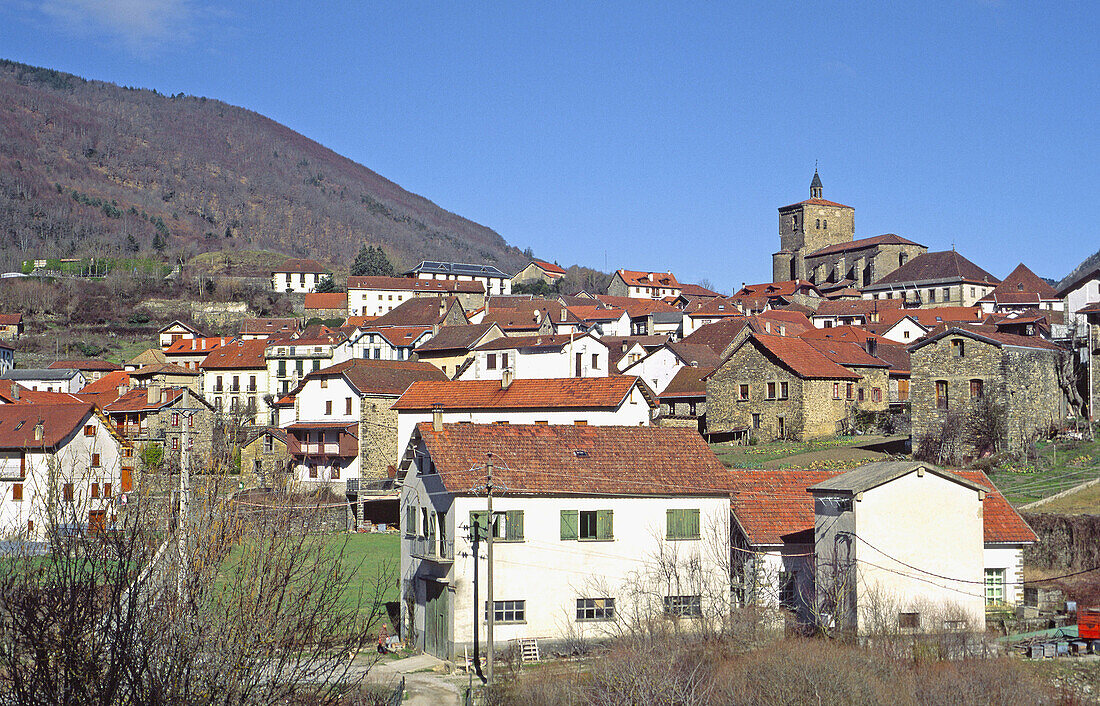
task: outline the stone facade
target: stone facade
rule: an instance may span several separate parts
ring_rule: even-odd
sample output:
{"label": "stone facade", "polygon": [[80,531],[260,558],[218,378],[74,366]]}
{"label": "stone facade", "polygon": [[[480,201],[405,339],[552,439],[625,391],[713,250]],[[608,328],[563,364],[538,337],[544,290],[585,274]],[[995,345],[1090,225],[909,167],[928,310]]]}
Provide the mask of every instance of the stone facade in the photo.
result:
{"label": "stone facade", "polygon": [[246,487],[264,487],[281,488],[291,474],[290,465],[290,458],[287,448],[285,431],[275,429],[264,429],[250,435],[240,449],[241,459],[241,477]]}
{"label": "stone facade", "polygon": [[364,481],[384,479],[388,477],[387,468],[392,465],[396,467],[399,453],[398,444],[398,416],[396,411],[390,409],[397,398],[386,396],[365,396],[360,399],[359,445],[360,463],[360,476]]}
{"label": "stone facade", "polygon": [[927,252],[927,246],[916,244],[883,243],[839,252],[824,253],[816,256],[806,255],[804,259],[807,279],[819,286],[847,279],[853,280],[855,288],[867,286],[895,270],[909,260]]}
{"label": "stone facade", "polygon": [[779,208],[780,251],[773,255],[773,281],[785,281],[797,279],[810,279],[805,260],[806,255],[827,246],[850,242],[854,239],[854,208],[822,199],[821,183],[816,171],[811,186],[811,196],[809,200]]}
{"label": "stone facade", "polygon": [[[883,411],[888,408],[889,379],[886,370],[881,368],[858,368],[852,370],[863,377],[859,380],[800,377],[762,352],[751,338],[730,356],[707,380],[707,428],[710,433],[733,432],[744,430],[745,434],[765,442],[785,438],[802,441],[832,436],[845,430],[855,410]],[[747,399],[741,393],[741,385],[748,385]],[[769,397],[769,383],[774,384],[774,397]],[[788,393],[783,395],[783,385]],[[876,401],[875,388],[879,390]]]}
{"label": "stone facade", "polygon": [[[911,348],[911,392],[910,399],[914,441],[940,429],[950,413],[967,411],[976,397],[988,397],[1005,407],[1007,418],[1007,446],[1009,451],[1020,452],[1032,439],[1045,437],[1052,427],[1063,423],[1067,408],[1064,394],[1059,385],[1057,370],[1060,351],[1044,348],[1030,348],[1002,345],[951,330],[938,337]],[[963,453],[976,450],[964,443]]]}

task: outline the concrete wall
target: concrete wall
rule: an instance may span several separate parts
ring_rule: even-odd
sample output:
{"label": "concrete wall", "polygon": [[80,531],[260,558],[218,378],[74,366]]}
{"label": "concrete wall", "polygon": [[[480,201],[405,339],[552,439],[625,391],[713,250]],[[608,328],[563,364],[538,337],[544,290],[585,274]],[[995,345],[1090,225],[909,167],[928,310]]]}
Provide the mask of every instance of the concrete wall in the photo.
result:
{"label": "concrete wall", "polygon": [[[501,365],[501,353],[508,353],[508,367],[512,369],[516,379],[536,379],[578,377],[604,377],[609,374],[607,345],[590,336],[583,336],[559,350],[538,350],[522,351],[514,349],[508,350],[479,350],[474,353],[474,363],[463,373],[462,380],[501,380],[505,367]],[[576,354],[581,354],[581,375],[576,375]],[[490,370],[487,360],[490,355],[495,356],[496,366]],[[592,355],[596,355],[596,366],[592,364]]]}

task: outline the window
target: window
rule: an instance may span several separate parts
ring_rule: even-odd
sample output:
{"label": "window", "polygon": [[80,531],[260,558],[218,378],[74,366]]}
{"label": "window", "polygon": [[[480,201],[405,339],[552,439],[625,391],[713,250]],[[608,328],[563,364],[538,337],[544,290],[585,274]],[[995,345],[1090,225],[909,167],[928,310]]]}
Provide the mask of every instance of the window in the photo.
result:
{"label": "window", "polygon": [[950,302],[950,293],[951,291],[949,287],[943,287],[942,290],[942,302]]}
{"label": "window", "polygon": [[599,361],[598,354],[594,353],[591,356],[591,369],[595,370],[599,370]]}
{"label": "window", "polygon": [[95,437],[95,427],[92,423],[84,427],[84,437]]}
{"label": "window", "polygon": [[103,487],[103,498],[112,498],[112,483],[104,483],[102,487]]}
{"label": "window", "polygon": [[820,229],[821,227],[821,219],[816,219],[815,222],[815,229]]}
{"label": "window", "polygon": [[797,609],[797,605],[796,600],[797,596],[796,587],[796,572],[781,571],[779,574],[779,603],[781,608],[792,611]]}
{"label": "window", "polygon": [[14,483],[12,486],[12,501],[23,501],[23,483]]}
{"label": "window", "polygon": [[[513,542],[524,542],[524,510],[510,510],[508,511],[494,511],[493,534],[494,540]],[[483,511],[471,511],[470,516],[470,528],[477,527],[478,537],[482,540],[488,537],[486,518],[487,513]]]}
{"label": "window", "polygon": [[98,483],[91,483],[91,498],[96,499],[100,498],[100,487]]}
{"label": "window", "polygon": [[952,339],[952,353],[953,357],[959,358],[964,357],[965,353],[965,345],[963,339]]}
{"label": "window", "polygon": [[700,617],[702,613],[700,595],[692,595],[690,596],[668,596],[664,597],[664,611],[666,615],[680,617]]}
{"label": "window", "polygon": [[352,398],[348,396],[345,400],[345,415],[352,415]]}
{"label": "window", "polygon": [[563,511],[563,515],[570,512],[577,517],[578,525],[578,540],[613,540],[613,510],[593,510],[591,511]]}
{"label": "window", "polygon": [[610,620],[614,619],[614,598],[578,598],[576,601],[576,621],[585,621]]}
{"label": "window", "polygon": [[501,353],[500,356],[501,368],[507,368],[509,363],[509,353]]}
{"label": "window", "polygon": [[985,569],[985,596],[987,605],[999,604],[1003,604],[1005,599],[1005,569]]}
{"label": "window", "polygon": [[325,403],[325,415],[329,417],[332,413],[332,401],[328,399]]}
{"label": "window", "polygon": [[[494,623],[521,623],[525,622],[525,600],[507,600],[505,601],[494,601],[493,613]],[[488,620],[488,602],[486,602],[485,613],[486,620]]]}
{"label": "window", "polygon": [[872,390],[872,402],[882,402],[882,392],[881,388],[875,387]]}
{"label": "window", "polygon": [[172,439],[172,449],[174,450],[178,450],[179,448],[179,438],[178,437]]}
{"label": "window", "polygon": [[749,384],[740,384],[738,392],[738,399],[743,401],[749,399]]}
{"label": "window", "polygon": [[822,224],[822,229],[827,229],[828,225],[828,223],[827,219],[823,219]]}
{"label": "window", "polygon": [[265,452],[274,452],[274,437],[270,434],[265,434],[263,448]]}
{"label": "window", "polygon": [[700,539],[700,532],[699,509],[666,509],[666,539],[674,540],[687,539]]}
{"label": "window", "polygon": [[854,383],[846,383],[846,397],[849,401],[853,399],[854,391]]}
{"label": "window", "polygon": [[940,380],[941,381],[936,381],[936,405],[938,409],[949,409],[948,386],[948,382]]}
{"label": "window", "polygon": [[256,376],[252,375],[249,379],[249,386],[248,391],[256,391],[257,387],[256,382]]}
{"label": "window", "polygon": [[864,388],[860,387],[857,394],[857,398],[859,402],[863,402],[865,398],[865,393]]}
{"label": "window", "polygon": [[316,466],[310,465],[308,471],[309,478],[316,479],[318,475]]}
{"label": "window", "polygon": [[898,625],[900,629],[920,629],[920,612],[904,612],[899,614],[898,619]]}
{"label": "window", "polygon": [[835,401],[841,399],[840,387],[840,383],[834,381],[833,386],[833,397]]}
{"label": "window", "polygon": [[761,417],[759,413],[752,413],[752,429],[761,429]]}
{"label": "window", "polygon": [[68,502],[73,502],[74,498],[74,492],[72,483],[65,483],[62,487],[63,494],[62,492],[63,501]]}
{"label": "window", "polygon": [[339,465],[335,464],[331,467],[331,479],[336,480],[340,479],[340,469]]}
{"label": "window", "polygon": [[486,369],[491,370],[496,369],[497,365],[497,358],[495,353],[491,353],[486,355]]}
{"label": "window", "polygon": [[327,378],[322,378],[320,381],[320,386],[323,390],[328,388],[328,382],[329,382]]}
{"label": "window", "polygon": [[92,453],[91,456],[91,467],[99,467],[101,464],[101,457],[99,453]]}
{"label": "window", "polygon": [[784,400],[788,399],[789,387],[788,388],[789,382],[780,382],[780,393],[779,398]]}
{"label": "window", "polygon": [[983,397],[983,380],[979,379],[972,379],[970,382],[970,395],[971,399],[979,399]]}
{"label": "window", "polygon": [[767,382],[767,399],[772,400],[776,399],[776,391],[777,386],[775,382]]}
{"label": "window", "polygon": [[173,413],[171,421],[171,425],[174,427],[178,427],[179,425],[180,418],[178,413]]}

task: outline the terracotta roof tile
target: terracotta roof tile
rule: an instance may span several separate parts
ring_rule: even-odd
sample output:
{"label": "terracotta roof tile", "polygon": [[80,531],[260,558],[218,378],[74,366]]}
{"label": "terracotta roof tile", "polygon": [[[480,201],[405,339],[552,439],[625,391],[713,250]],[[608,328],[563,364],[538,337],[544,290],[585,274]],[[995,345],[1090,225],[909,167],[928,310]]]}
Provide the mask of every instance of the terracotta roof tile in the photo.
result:
{"label": "terracotta roof tile", "polygon": [[485,483],[482,468],[490,452],[494,458],[494,481],[503,488],[502,494],[598,495],[609,494],[642,495],[681,495],[726,496],[731,472],[723,466],[698,433],[689,429],[650,427],[444,424],[441,432],[433,431],[432,423],[420,423],[417,427],[446,490],[462,495]]}
{"label": "terracotta roof tile", "polygon": [[309,259],[287,259],[280,267],[275,269],[274,272],[307,273],[316,273],[320,274],[330,272],[330,270],[320,263],[315,260]]}
{"label": "terracotta roof tile", "polygon": [[[93,412],[93,407],[89,402],[75,402],[68,404],[51,404],[45,403],[0,405],[0,449],[13,450],[36,448],[53,449],[71,434],[75,432]],[[37,441],[34,437],[34,429],[41,421],[43,438]]]}
{"label": "terracotta roof tile", "polygon": [[372,321],[371,326],[433,326],[441,322],[452,305],[457,304],[457,300],[451,297],[423,296],[406,300],[390,311]]}
{"label": "terracotta roof tile", "polygon": [[783,365],[802,378],[813,378],[859,380],[861,376],[835,362],[808,342],[800,338],[754,333],[741,345],[746,345],[751,341],[769,353]]}
{"label": "terracotta roof tile", "polygon": [[22,322],[22,316],[21,312],[16,314],[0,314],[0,325],[6,326],[17,325]]}
{"label": "terracotta roof tile", "polygon": [[827,246],[809,253],[806,257],[811,257],[858,250],[881,245],[910,245],[924,247],[920,244],[894,234],[890,233]]}
{"label": "terracotta roof tile", "polygon": [[174,342],[164,350],[165,355],[194,355],[202,353],[208,353],[221,346],[234,340],[232,337],[205,337],[203,338],[180,339]]}
{"label": "terracotta roof tile", "polygon": [[680,289],[680,285],[673,274],[669,272],[656,272],[634,271],[621,269],[616,272],[624,281],[628,286],[637,286]]}
{"label": "terracotta roof tile", "polygon": [[926,252],[910,260],[892,272],[873,283],[870,288],[877,289],[884,285],[942,280],[961,281],[991,284],[996,285],[1001,281],[955,251]]}
{"label": "terracotta roof tile", "polygon": [[684,338],[683,343],[701,344],[706,345],[719,354],[723,353],[744,328],[750,324],[749,319],[743,318],[739,319],[729,319],[702,326]]}
{"label": "terracotta roof tile", "polygon": [[407,277],[367,276],[350,276],[347,281],[348,289],[381,290],[448,293],[485,293],[485,288],[481,281],[423,279]]}
{"label": "terracotta roof tile", "polygon": [[1054,287],[1039,277],[1021,262],[1002,282],[996,286],[991,294],[994,300],[1007,303],[1011,303],[1010,299],[1003,298],[1007,295],[1031,294],[1033,299],[1040,299],[1044,301],[1056,300],[1060,298]]}
{"label": "terracotta roof tile", "polygon": [[823,339],[808,339],[807,343],[835,363],[848,367],[889,367],[889,363],[869,354],[858,344],[851,342]]}
{"label": "terracotta roof tile", "polygon": [[496,409],[617,408],[640,381],[635,376],[611,376],[600,378],[516,379],[505,389],[499,381],[487,380],[415,382],[391,408],[397,410],[428,410],[440,404],[446,409]]}
{"label": "terracotta roof tile", "polygon": [[347,311],[347,296],[346,292],[334,292],[332,293],[306,293],[304,297],[304,309],[309,310],[336,309]]}
{"label": "terracotta roof tile", "polygon": [[106,372],[122,370],[122,366],[112,362],[93,359],[81,359],[77,360],[61,360],[51,363],[47,369],[74,369],[82,371],[104,371]]}
{"label": "terracotta roof tile", "polygon": [[815,285],[807,280],[796,279],[786,281],[772,282],[746,285],[736,292],[734,296],[762,296],[766,297],[789,296],[810,291],[820,294]]}
{"label": "terracotta roof tile", "polygon": [[103,410],[109,414],[127,412],[153,411],[172,404],[182,397],[184,387],[169,387],[162,390],[162,397],[152,403],[148,403],[148,390],[143,388],[132,390],[113,401],[103,406]]}
{"label": "terracotta roof tile", "polygon": [[561,275],[565,275],[565,270],[559,266],[552,263],[545,262],[545,261],[534,260],[531,262],[541,269],[551,274]]}
{"label": "terracotta roof tile", "polygon": [[659,396],[661,400],[669,399],[706,396],[706,384],[704,378],[715,368],[702,366],[698,367],[685,366],[678,371]]}
{"label": "terracotta roof tile", "polygon": [[106,392],[114,392],[117,396],[117,387],[122,386],[129,387],[130,381],[130,374],[121,370],[117,370],[106,374],[96,381],[90,383],[80,390],[80,394],[94,394]]}
{"label": "terracotta roof tile", "polygon": [[822,301],[814,313],[814,317],[827,316],[846,316],[861,315],[870,316],[874,314],[880,314],[888,310],[902,309],[904,302],[899,298],[890,298],[888,299],[862,299],[840,300],[828,300]]}
{"label": "terracotta roof tile", "polygon": [[835,202],[820,198],[812,198],[779,208],[778,210],[782,211],[803,205],[816,205],[831,206],[851,209],[852,207]]}
{"label": "terracotta roof tile", "polygon": [[444,326],[430,339],[416,348],[416,352],[430,352],[460,350],[465,351],[469,350],[484,336],[493,328],[493,323],[484,323],[453,326]]}
{"label": "terracotta roof tile", "polygon": [[288,337],[300,331],[300,322],[293,318],[255,318],[243,320],[240,329],[240,334],[257,335],[282,335]]}
{"label": "terracotta roof tile", "polygon": [[560,334],[552,335],[541,335],[508,336],[492,340],[478,346],[475,350],[481,351],[494,350],[512,350],[538,348],[543,349],[560,349],[583,338],[589,338],[602,344],[602,340],[594,337],[590,334]]}
{"label": "terracotta roof tile", "polygon": [[644,317],[656,312],[662,312],[671,313],[680,311],[661,300],[646,299],[605,295],[597,295],[597,299],[604,305],[625,310],[631,318]]}
{"label": "terracotta roof tile", "polygon": [[400,396],[413,384],[420,381],[447,381],[447,376],[438,368],[428,363],[415,361],[391,361],[367,359],[353,359],[310,373],[304,378],[303,383],[308,380],[340,376],[344,376],[360,394],[369,395]]}
{"label": "terracotta roof tile", "polygon": [[266,369],[266,363],[264,353],[268,342],[265,338],[245,341],[234,341],[218,347],[208,354],[198,367],[206,370],[231,369]]}

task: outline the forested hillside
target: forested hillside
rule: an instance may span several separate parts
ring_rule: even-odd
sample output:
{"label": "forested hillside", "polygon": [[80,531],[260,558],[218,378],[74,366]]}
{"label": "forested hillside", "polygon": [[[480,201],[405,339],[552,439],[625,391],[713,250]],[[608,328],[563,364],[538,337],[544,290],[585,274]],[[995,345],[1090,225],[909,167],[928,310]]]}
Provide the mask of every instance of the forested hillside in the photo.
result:
{"label": "forested hillside", "polygon": [[381,244],[399,269],[427,258],[492,263],[509,273],[517,270],[527,259],[494,231],[445,210],[368,169],[259,114],[215,100],[129,88],[0,60],[0,268],[13,269],[25,258],[151,255],[173,260],[209,251],[266,249],[338,264],[350,262],[363,242]]}

